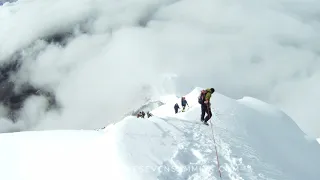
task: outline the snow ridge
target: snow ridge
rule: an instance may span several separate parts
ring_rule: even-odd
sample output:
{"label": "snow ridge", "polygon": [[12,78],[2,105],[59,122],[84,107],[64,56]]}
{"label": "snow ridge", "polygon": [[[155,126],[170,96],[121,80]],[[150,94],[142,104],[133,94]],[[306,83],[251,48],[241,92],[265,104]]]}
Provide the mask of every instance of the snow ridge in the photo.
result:
{"label": "snow ridge", "polygon": [[[50,179],[66,180],[75,177],[79,180],[98,179],[137,180],[220,180],[214,145],[217,146],[221,172],[223,180],[299,180],[303,179],[318,180],[320,176],[318,169],[320,165],[320,146],[317,141],[304,138],[304,134],[297,130],[294,122],[281,114],[270,113],[273,109],[263,109],[267,106],[255,107],[256,102],[252,99],[251,107],[235,100],[222,95],[217,92],[213,94],[211,101],[214,115],[211,119],[216,145],[212,138],[211,126],[203,125],[199,120],[200,106],[197,102],[197,97],[201,88],[197,88],[185,96],[190,106],[186,112],[174,114],[173,105],[180,100],[174,96],[165,104],[151,111],[154,116],[150,118],[137,118],[133,116],[128,116],[121,121],[95,131],[46,131],[0,134],[0,168],[5,172],[0,174],[0,179],[25,180],[38,180],[46,178],[44,174],[51,174]],[[51,157],[46,157],[49,153]]]}

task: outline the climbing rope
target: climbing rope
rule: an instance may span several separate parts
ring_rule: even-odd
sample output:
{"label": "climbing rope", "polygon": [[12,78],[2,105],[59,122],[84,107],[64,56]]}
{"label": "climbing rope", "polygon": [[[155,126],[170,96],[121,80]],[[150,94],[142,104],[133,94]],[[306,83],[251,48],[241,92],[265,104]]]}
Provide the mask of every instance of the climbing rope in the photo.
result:
{"label": "climbing rope", "polygon": [[[211,121],[210,119],[210,124],[211,128],[212,136],[214,143],[215,150],[217,163],[218,165],[218,171],[221,179],[222,179],[222,175],[220,165],[218,153],[216,143],[214,134],[213,130],[213,126]],[[208,108],[210,108],[209,106]]]}

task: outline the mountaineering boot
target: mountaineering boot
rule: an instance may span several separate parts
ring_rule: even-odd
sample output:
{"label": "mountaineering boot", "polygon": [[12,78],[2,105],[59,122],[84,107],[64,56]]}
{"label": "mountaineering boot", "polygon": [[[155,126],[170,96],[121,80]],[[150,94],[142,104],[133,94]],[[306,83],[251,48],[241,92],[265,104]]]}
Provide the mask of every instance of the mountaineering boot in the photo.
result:
{"label": "mountaineering boot", "polygon": [[205,121],[204,120],[204,124],[208,126],[210,125]]}

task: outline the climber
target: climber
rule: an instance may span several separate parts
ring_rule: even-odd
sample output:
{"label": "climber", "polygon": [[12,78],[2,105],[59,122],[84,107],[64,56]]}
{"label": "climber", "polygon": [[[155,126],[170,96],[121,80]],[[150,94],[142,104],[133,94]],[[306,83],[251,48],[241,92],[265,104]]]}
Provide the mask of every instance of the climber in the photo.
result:
{"label": "climber", "polygon": [[147,114],[148,118],[152,117],[153,116],[148,110]]}
{"label": "climber", "polygon": [[137,113],[137,118],[141,117],[142,116],[142,112],[140,111],[141,112]]}
{"label": "climber", "polygon": [[179,105],[178,104],[177,102],[174,107],[175,113],[176,115],[178,113],[178,109],[180,109]]}
{"label": "climber", "polygon": [[137,118],[141,118],[139,117],[144,118],[145,114],[143,111],[141,111],[137,114]]}
{"label": "climber", "polygon": [[[200,95],[198,99],[198,101],[201,105],[201,121],[205,123],[204,124],[208,125],[207,121],[212,117],[211,106],[210,100],[211,98],[212,93],[216,92],[214,88],[207,88],[209,89],[202,90]],[[205,113],[207,113],[207,115],[205,118]]]}
{"label": "climber", "polygon": [[183,108],[182,111],[183,113],[185,110],[186,105],[188,105],[188,107],[189,107],[188,103],[185,98],[186,97],[182,97],[181,100],[181,104]]}

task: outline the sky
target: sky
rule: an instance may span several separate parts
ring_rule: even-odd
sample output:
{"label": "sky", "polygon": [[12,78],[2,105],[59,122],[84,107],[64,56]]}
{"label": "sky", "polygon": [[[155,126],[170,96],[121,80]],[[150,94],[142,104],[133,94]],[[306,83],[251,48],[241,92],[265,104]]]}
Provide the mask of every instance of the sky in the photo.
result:
{"label": "sky", "polygon": [[[0,7],[0,63],[8,62],[14,52],[24,49],[23,65],[21,69],[13,78],[16,83],[28,82],[33,85],[53,91],[62,107],[62,111],[44,111],[46,102],[42,97],[32,97],[26,101],[19,123],[10,127],[19,126],[23,129],[94,128],[109,123],[119,121],[124,113],[142,103],[142,87],[150,86],[153,95],[168,93],[185,94],[195,87],[214,87],[218,92],[234,98],[240,98],[244,96],[252,96],[275,105],[291,116],[303,131],[313,136],[320,137],[320,124],[317,109],[320,105],[320,54],[320,2],[315,0],[271,0],[267,1],[243,0],[180,0],[126,0],[120,1],[104,0],[21,0],[16,3]],[[65,45],[48,43],[39,39],[53,35],[71,33]],[[8,124],[4,118],[1,124]],[[170,80],[170,74],[175,76]]]}

